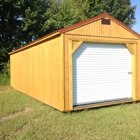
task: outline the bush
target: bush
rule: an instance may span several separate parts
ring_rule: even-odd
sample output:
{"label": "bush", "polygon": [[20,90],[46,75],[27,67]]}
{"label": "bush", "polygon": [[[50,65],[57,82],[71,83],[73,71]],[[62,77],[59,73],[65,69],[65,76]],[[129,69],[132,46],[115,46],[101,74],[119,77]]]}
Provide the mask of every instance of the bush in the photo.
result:
{"label": "bush", "polygon": [[1,73],[0,74],[0,85],[10,85],[10,62],[8,61],[9,62],[5,63]]}
{"label": "bush", "polygon": [[2,73],[3,73],[10,76],[10,61],[8,61],[8,62],[3,64],[3,66]]}
{"label": "bush", "polygon": [[4,73],[0,73],[0,85],[4,86],[5,85],[10,85],[10,76]]}

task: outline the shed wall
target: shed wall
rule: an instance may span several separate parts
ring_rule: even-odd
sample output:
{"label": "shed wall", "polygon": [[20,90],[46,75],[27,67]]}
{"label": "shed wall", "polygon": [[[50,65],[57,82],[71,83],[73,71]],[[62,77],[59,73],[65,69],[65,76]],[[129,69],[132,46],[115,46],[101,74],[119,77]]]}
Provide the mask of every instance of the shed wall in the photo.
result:
{"label": "shed wall", "polygon": [[10,57],[11,61],[11,85],[16,89],[24,93],[53,107],[59,110],[63,111],[63,101],[62,99],[63,93],[63,51],[62,47],[63,37],[62,35],[60,36],[46,41],[32,47],[19,52],[11,55]]}
{"label": "shed wall", "polygon": [[101,24],[101,20],[101,19],[88,24],[75,29],[67,32],[67,34],[76,35],[81,35],[81,38],[83,35],[83,37],[88,35],[89,37],[89,39],[93,37],[93,36],[96,37],[104,37],[119,38],[126,38],[135,39],[139,38],[137,37],[129,31],[128,31],[125,29],[120,26],[122,25],[119,25],[113,21],[111,19],[111,24],[109,25],[105,25]]}
{"label": "shed wall", "polygon": [[[140,56],[140,42],[139,44],[135,44],[138,42],[139,38],[127,30],[125,29],[120,25],[119,25],[113,21],[111,21],[111,25],[103,25],[101,24],[101,20],[99,20],[83,26],[67,32],[65,34],[65,39],[64,37],[65,43],[65,109],[66,111],[73,110],[72,99],[73,101],[72,96],[70,92],[72,87],[70,86],[71,82],[71,78],[70,71],[72,66],[71,65],[71,56],[70,58],[71,53],[70,48],[69,50],[71,44],[72,46],[72,48],[81,41],[86,42],[95,42],[116,43],[121,43],[123,42],[134,43],[135,47],[136,47],[137,56],[137,60],[138,61],[134,60],[136,64],[133,69],[134,69],[135,71],[137,66],[137,70],[136,72],[133,76],[133,79],[136,77],[140,76],[140,68],[139,64],[140,58],[138,55],[139,54]],[[133,95],[134,99],[136,100],[140,100],[140,86],[139,88],[140,81],[138,77],[136,82],[133,80],[133,84],[135,85],[136,83],[136,89],[133,89],[133,92],[137,95]],[[133,54],[133,59],[135,59],[136,55],[136,53],[134,56]],[[72,43],[69,42],[72,41]]]}

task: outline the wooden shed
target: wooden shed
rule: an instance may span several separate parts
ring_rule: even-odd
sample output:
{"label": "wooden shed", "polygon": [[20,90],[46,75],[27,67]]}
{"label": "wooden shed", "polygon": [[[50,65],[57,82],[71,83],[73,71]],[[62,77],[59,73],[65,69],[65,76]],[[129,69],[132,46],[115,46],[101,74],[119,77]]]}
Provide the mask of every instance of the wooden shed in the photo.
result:
{"label": "wooden shed", "polygon": [[22,92],[44,103],[64,112],[69,111],[108,105],[131,102],[140,100],[140,35],[110,15],[106,13],[73,25],[59,30],[49,35],[43,37],[29,44],[9,53],[10,54],[11,72],[11,86],[17,90]]}

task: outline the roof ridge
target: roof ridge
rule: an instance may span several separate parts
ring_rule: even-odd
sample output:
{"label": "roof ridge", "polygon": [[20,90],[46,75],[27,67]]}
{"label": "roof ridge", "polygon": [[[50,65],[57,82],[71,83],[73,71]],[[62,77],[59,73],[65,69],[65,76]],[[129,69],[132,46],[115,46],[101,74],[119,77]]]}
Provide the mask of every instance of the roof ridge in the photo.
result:
{"label": "roof ridge", "polygon": [[126,29],[130,31],[134,34],[138,36],[139,38],[140,36],[140,34],[139,34],[128,26],[123,23],[115,18],[109,14],[108,13],[104,13],[99,15],[85,20],[72,25],[66,27],[58,30],[56,30],[60,33],[64,33],[68,31],[72,30],[76,28],[90,23],[99,19],[106,17],[108,17],[114,21],[119,24]]}

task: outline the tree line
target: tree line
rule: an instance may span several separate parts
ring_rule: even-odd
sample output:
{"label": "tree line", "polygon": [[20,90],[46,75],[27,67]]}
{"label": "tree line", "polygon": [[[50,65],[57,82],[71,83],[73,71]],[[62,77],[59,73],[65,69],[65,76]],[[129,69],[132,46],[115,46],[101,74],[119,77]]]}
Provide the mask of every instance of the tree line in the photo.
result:
{"label": "tree line", "polygon": [[14,49],[18,48],[54,31],[59,29],[73,24],[84,20],[98,15],[106,12],[110,14],[125,24],[130,27],[135,23],[135,12],[136,6],[131,6],[131,0],[0,0],[0,72],[4,65],[9,59],[8,53]]}

